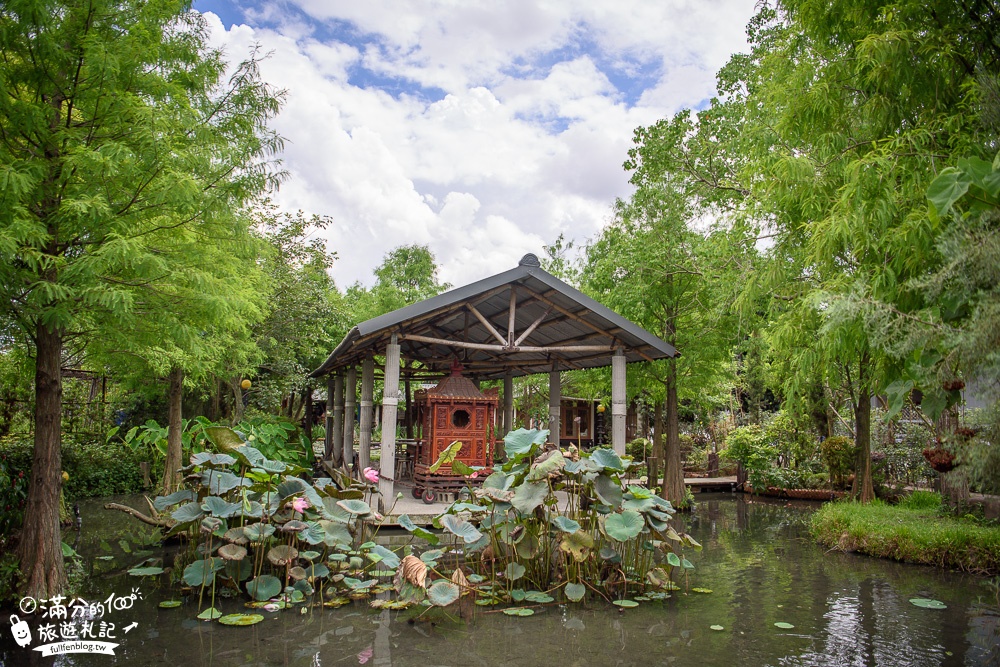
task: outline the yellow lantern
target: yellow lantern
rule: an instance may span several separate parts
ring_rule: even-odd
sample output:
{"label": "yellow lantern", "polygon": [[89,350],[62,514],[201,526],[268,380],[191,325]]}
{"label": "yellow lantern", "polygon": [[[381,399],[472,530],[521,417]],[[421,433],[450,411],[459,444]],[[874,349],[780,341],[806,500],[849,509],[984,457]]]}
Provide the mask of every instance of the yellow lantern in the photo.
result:
{"label": "yellow lantern", "polygon": [[604,413],[606,408],[603,404],[599,404],[596,409],[598,413]]}
{"label": "yellow lantern", "polygon": [[251,388],[252,384],[250,380],[249,379],[246,379],[242,380],[241,385],[240,385],[243,390],[248,390]]}

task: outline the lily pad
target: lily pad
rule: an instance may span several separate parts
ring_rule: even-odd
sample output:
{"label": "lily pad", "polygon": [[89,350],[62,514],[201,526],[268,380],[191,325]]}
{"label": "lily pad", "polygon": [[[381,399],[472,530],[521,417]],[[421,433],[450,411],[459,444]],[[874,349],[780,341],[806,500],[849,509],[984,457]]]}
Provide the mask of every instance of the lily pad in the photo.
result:
{"label": "lily pad", "polygon": [[507,565],[504,573],[508,580],[516,580],[524,576],[526,570],[524,566],[516,562],[512,562]]}
{"label": "lily pad", "polygon": [[946,609],[947,605],[938,600],[923,598],[914,598],[909,600],[910,603],[921,608],[934,609]]}
{"label": "lily pad", "polygon": [[604,532],[613,539],[620,542],[625,542],[639,535],[644,526],[644,521],[642,517],[639,513],[632,510],[626,510],[620,514],[613,514],[608,516],[604,524]]}
{"label": "lily pad", "polygon": [[482,534],[475,526],[461,518],[453,515],[445,515],[441,517],[441,524],[443,528],[463,539],[467,544],[475,542],[482,538]]}
{"label": "lily pad", "polygon": [[216,572],[224,567],[224,563],[222,559],[218,558],[212,558],[195,561],[187,566],[184,570],[182,578],[185,584],[193,587],[208,586],[213,580]]}
{"label": "lily pad", "polygon": [[710,629],[716,631],[723,631],[724,627],[721,625],[712,625],[711,624]]}
{"label": "lily pad", "polygon": [[267,600],[281,592],[282,588],[281,581],[272,575],[261,575],[246,583],[247,592],[256,600],[260,601]]}
{"label": "lily pad", "polygon": [[594,482],[594,489],[601,502],[614,508],[619,507],[623,500],[623,494],[620,485],[609,476],[602,474],[597,476]]}
{"label": "lily pad", "polygon": [[371,509],[369,505],[362,500],[350,499],[345,500],[338,500],[336,504],[343,509],[353,515],[365,516],[371,513]]}
{"label": "lily pad", "polygon": [[559,546],[561,550],[571,555],[577,563],[586,560],[586,559],[594,545],[594,537],[585,531],[581,530],[571,534],[566,534],[560,542]]}
{"label": "lily pad", "polygon": [[128,570],[128,574],[134,576],[155,576],[163,573],[164,569],[161,567],[156,567],[153,566],[149,567],[139,567]]}
{"label": "lily pad", "polygon": [[779,628],[782,629],[793,629],[795,626],[792,624],[785,622],[776,622],[775,621],[774,626]]}
{"label": "lily pad", "polygon": [[582,584],[569,582],[565,585],[564,592],[567,598],[568,599],[574,602],[578,602],[583,599],[586,593],[586,587]]}
{"label": "lily pad", "polygon": [[510,616],[517,616],[521,617],[532,616],[535,611],[529,608],[518,607],[516,608],[508,608],[503,610],[503,613]]}
{"label": "lily pad", "polygon": [[544,501],[549,491],[549,487],[547,482],[525,482],[514,489],[515,492],[511,502],[518,511],[523,514],[529,514]]}
{"label": "lily pad", "polygon": [[707,594],[711,593],[714,591],[712,589],[696,587],[691,589],[693,592]]}
{"label": "lily pad", "polygon": [[606,448],[598,448],[593,451],[590,456],[591,461],[601,466],[606,469],[613,471],[620,472],[624,471],[624,463],[614,450]]}
{"label": "lily pad", "polygon": [[576,521],[564,516],[560,514],[553,517],[551,521],[554,526],[561,531],[572,534],[580,530],[580,524]]}
{"label": "lily pad", "polygon": [[165,609],[172,608],[176,608],[182,606],[182,601],[178,600],[165,600],[160,602],[158,606]]}
{"label": "lily pad", "polygon": [[197,618],[201,620],[214,620],[220,618],[222,615],[222,613],[213,607],[205,610],[198,614]]}
{"label": "lily pad", "polygon": [[427,588],[427,598],[433,605],[443,607],[450,605],[459,599],[461,592],[460,587],[449,581],[439,580]]}
{"label": "lily pad", "polygon": [[260,622],[264,620],[264,616],[259,614],[229,614],[219,618],[219,622],[224,625],[231,626],[249,626]]}
{"label": "lily pad", "polygon": [[612,603],[620,607],[627,608],[633,608],[639,606],[639,603],[633,600],[627,599],[621,600],[614,600]]}

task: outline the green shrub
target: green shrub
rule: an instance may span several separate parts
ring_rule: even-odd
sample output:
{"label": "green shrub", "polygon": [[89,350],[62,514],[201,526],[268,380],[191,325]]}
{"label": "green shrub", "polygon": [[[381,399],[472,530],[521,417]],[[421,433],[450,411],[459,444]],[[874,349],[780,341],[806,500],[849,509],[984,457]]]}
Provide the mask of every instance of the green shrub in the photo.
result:
{"label": "green shrub", "polygon": [[626,455],[632,457],[634,461],[641,463],[645,461],[645,457],[652,456],[652,443],[648,440],[644,438],[637,438],[626,444]]}
{"label": "green shrub", "polygon": [[843,487],[846,478],[855,470],[856,445],[852,439],[841,436],[833,436],[825,439],[820,445],[821,455],[829,471],[830,477],[838,487]]}
{"label": "green shrub", "polygon": [[726,446],[721,455],[741,464],[746,472],[751,485],[757,489],[764,489],[768,486],[774,485],[774,473],[777,468],[776,461],[779,452],[777,448],[771,444],[770,440],[762,427],[757,424],[752,424],[735,428],[727,435]]}

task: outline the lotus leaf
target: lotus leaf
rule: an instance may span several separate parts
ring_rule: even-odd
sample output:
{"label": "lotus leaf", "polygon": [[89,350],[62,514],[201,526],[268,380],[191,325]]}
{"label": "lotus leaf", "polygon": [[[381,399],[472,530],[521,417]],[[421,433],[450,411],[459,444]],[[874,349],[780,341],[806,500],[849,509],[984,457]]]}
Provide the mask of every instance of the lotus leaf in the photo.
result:
{"label": "lotus leaf", "polygon": [[611,602],[619,607],[626,608],[633,608],[639,606],[639,603],[633,600],[627,599],[621,600],[615,600]]}
{"label": "lotus leaf", "polygon": [[377,579],[361,580],[349,577],[345,577],[343,582],[354,591],[361,591],[372,587],[377,583]]}
{"label": "lotus leaf", "polygon": [[503,613],[507,615],[524,617],[533,615],[534,611],[529,608],[518,607],[516,608],[512,608],[504,609]]}
{"label": "lotus leaf", "polygon": [[252,559],[245,559],[241,561],[227,561],[224,570],[225,576],[238,583],[244,581],[250,577],[253,572],[253,566]]}
{"label": "lotus leaf", "polygon": [[298,558],[298,550],[288,545],[281,544],[273,547],[267,552],[267,560],[276,566],[283,567],[292,563]]}
{"label": "lotus leaf", "polygon": [[306,571],[303,567],[299,566],[295,566],[288,569],[288,576],[296,581],[300,581],[305,579],[307,575]]}
{"label": "lotus leaf", "polygon": [[229,626],[249,626],[260,622],[264,620],[263,615],[257,614],[229,614],[219,618],[219,623]]}
{"label": "lotus leaf", "polygon": [[214,620],[219,618],[223,615],[221,612],[213,607],[206,609],[197,615],[197,618],[201,620]]}
{"label": "lotus leaf", "polygon": [[259,450],[250,445],[245,444],[231,451],[243,464],[250,467],[254,467],[259,462],[266,458]]}
{"label": "lotus leaf", "polygon": [[247,550],[243,547],[236,544],[227,544],[220,548],[218,551],[219,556],[228,561],[241,561],[247,556]]}
{"label": "lotus leaf", "polygon": [[202,472],[200,482],[208,491],[212,495],[220,496],[240,486],[250,486],[251,482],[228,471],[209,469]]}
{"label": "lotus leaf", "polygon": [[518,541],[515,547],[515,551],[520,558],[524,560],[531,560],[540,552],[540,546],[538,538],[532,533],[525,531],[522,539]]}
{"label": "lotus leaf", "polygon": [[189,586],[194,587],[204,586],[210,584],[213,580],[216,572],[224,567],[224,563],[220,557],[194,561],[185,568],[182,578],[185,583]]}
{"label": "lotus leaf", "polygon": [[711,624],[710,629],[714,631],[723,631],[724,627],[720,625],[712,625]]}
{"label": "lotus leaf", "polygon": [[505,569],[504,573],[507,579],[513,581],[523,577],[526,571],[525,567],[519,563],[515,562],[510,562]]}
{"label": "lotus leaf", "polygon": [[532,449],[545,443],[549,434],[549,430],[531,430],[520,428],[510,432],[504,437],[505,451],[507,458],[512,461],[518,461],[527,457],[531,454]]}
{"label": "lotus leaf", "polygon": [[300,552],[300,557],[309,561],[314,561],[321,556],[320,552],[309,550]]}
{"label": "lotus leaf", "polygon": [[623,500],[622,507],[625,509],[640,512],[647,512],[656,506],[653,500],[647,497],[648,498],[631,498]]}
{"label": "lotus leaf", "polygon": [[544,454],[533,462],[526,478],[529,482],[546,480],[551,475],[559,472],[565,467],[566,461],[562,454],[559,450],[552,450],[550,453]]}
{"label": "lotus leaf", "polygon": [[496,503],[508,503],[514,498],[514,490],[501,490],[493,488],[480,488],[473,491],[476,498],[481,499],[486,498]]}
{"label": "lotus leaf", "polygon": [[564,586],[564,593],[567,599],[574,602],[578,602],[583,599],[586,594],[586,588],[584,584],[569,582]]}
{"label": "lotus leaf", "polygon": [[522,514],[529,514],[533,512],[535,508],[542,504],[549,492],[549,488],[547,482],[525,482],[515,488],[514,496],[511,500],[514,507]]}
{"label": "lotus leaf", "polygon": [[350,499],[336,501],[336,505],[353,515],[365,516],[371,513],[371,509],[369,505],[362,500]]}
{"label": "lotus leaf", "polygon": [[690,535],[684,534],[683,537],[683,542],[695,550],[700,552],[703,548],[702,545],[695,540]]}
{"label": "lotus leaf", "polygon": [[421,602],[426,599],[426,590],[421,586],[417,586],[405,580],[398,585],[398,600],[413,604]]}
{"label": "lotus leaf", "polygon": [[253,470],[271,475],[285,473],[289,466],[281,461],[271,460],[263,458],[254,465]]}
{"label": "lotus leaf", "polygon": [[346,597],[336,597],[331,599],[324,602],[324,606],[330,608],[338,608],[348,604],[352,601]]}
{"label": "lotus leaf", "polygon": [[714,590],[706,588],[696,587],[691,589],[693,592],[705,594],[709,594],[713,592],[713,591]]}
{"label": "lotus leaf", "polygon": [[429,566],[434,563],[444,555],[445,551],[444,549],[433,549],[423,552],[420,556],[420,560]]}
{"label": "lotus leaf", "polygon": [[681,567],[681,562],[680,558],[676,553],[672,552],[668,552],[666,555],[668,563],[672,566],[677,567]]}
{"label": "lotus leaf", "polygon": [[275,533],[275,529],[273,525],[261,523],[256,523],[245,526],[243,529],[245,537],[252,542],[258,543],[263,541]]}
{"label": "lotus leaf", "polygon": [[451,463],[451,470],[453,474],[459,475],[467,477],[475,473],[477,471],[460,460],[453,460]]}
{"label": "lotus leaf", "polygon": [[187,489],[183,489],[165,496],[160,496],[154,499],[153,506],[157,511],[161,512],[172,506],[185,501],[194,501],[198,496],[191,490]]}
{"label": "lotus leaf", "polygon": [[622,460],[614,450],[606,448],[599,448],[592,451],[589,458],[595,463],[601,466],[603,469],[615,472],[622,472],[626,469]]}
{"label": "lotus leaf", "polygon": [[444,529],[463,539],[467,544],[475,542],[483,537],[480,531],[467,521],[459,517],[452,515],[445,515],[441,517],[441,524]]}
{"label": "lotus leaf", "polygon": [[[400,558],[396,553],[381,545],[377,545],[369,552],[368,557],[375,562],[379,562],[384,566],[390,569],[394,569],[400,567]],[[374,560],[376,556],[379,560]]]}
{"label": "lotus leaf", "polygon": [[649,570],[646,575],[646,581],[651,585],[657,588],[665,588],[669,589],[671,582],[666,571],[661,568],[657,567]]}
{"label": "lotus leaf", "polygon": [[282,590],[282,585],[279,579],[271,575],[260,575],[246,583],[247,592],[256,600],[261,601],[267,600],[279,594]]}
{"label": "lotus leaf", "polygon": [[606,504],[615,509],[621,506],[623,499],[623,495],[620,484],[607,475],[601,474],[594,479],[594,490],[602,503]]}
{"label": "lotus leaf", "polygon": [[436,461],[428,467],[428,473],[436,473],[443,465],[451,464],[456,458],[463,446],[462,441],[455,441],[442,451]]}
{"label": "lotus leaf", "polygon": [[163,573],[164,569],[161,567],[139,567],[128,570],[128,574],[132,576],[155,576]]}
{"label": "lotus leaf", "polygon": [[495,471],[484,479],[482,486],[483,489],[495,489],[501,491],[507,491],[515,480],[515,475],[509,475],[501,471]]}
{"label": "lotus leaf", "polygon": [[537,591],[527,592],[524,599],[527,601],[543,604],[553,602],[554,598],[548,594]]}
{"label": "lotus leaf", "polygon": [[572,534],[580,530],[580,524],[576,521],[562,515],[555,515],[551,520],[551,522],[555,527],[561,531]]}
{"label": "lotus leaf", "polygon": [[184,524],[193,522],[201,519],[204,515],[199,504],[195,502],[191,502],[186,504],[182,505],[172,512],[171,518],[179,524]]}
{"label": "lotus leaf", "polygon": [[204,429],[204,433],[215,446],[219,450],[223,452],[230,452],[238,448],[244,444],[244,440],[237,432],[230,428],[222,426],[211,426]]}
{"label": "lotus leaf", "polygon": [[681,560],[681,564],[684,568],[693,569],[694,565],[688,560],[686,558],[682,558]]}
{"label": "lotus leaf", "polygon": [[490,509],[487,507],[466,502],[462,502],[458,503],[455,503],[450,507],[449,511],[461,512],[480,513],[486,512]]}
{"label": "lotus leaf", "polygon": [[619,514],[612,514],[606,517],[603,527],[606,534],[613,539],[620,542],[625,542],[639,535],[645,524],[642,516],[637,512],[630,510],[626,510]]}
{"label": "lotus leaf", "polygon": [[914,598],[909,600],[910,603],[921,608],[934,609],[946,609],[948,606],[940,601],[926,598]]}
{"label": "lotus leaf", "polygon": [[793,629],[795,626],[792,624],[785,622],[777,622],[773,625],[781,629]]}
{"label": "lotus leaf", "polygon": [[165,600],[160,602],[158,606],[165,609],[172,608],[177,608],[182,605],[182,601],[178,600]]}
{"label": "lotus leaf", "polygon": [[227,467],[236,463],[237,459],[227,454],[217,454],[206,451],[194,453],[190,458],[191,465],[196,466]]}
{"label": "lotus leaf", "polygon": [[330,574],[329,568],[325,565],[321,563],[317,563],[309,566],[306,570],[307,576],[309,580],[320,579],[326,577]]}
{"label": "lotus leaf", "polygon": [[453,603],[458,600],[461,594],[461,589],[455,584],[449,581],[439,580],[427,588],[427,599],[435,606],[444,607]]}
{"label": "lotus leaf", "polygon": [[588,556],[594,545],[594,540],[593,535],[581,530],[574,533],[565,535],[562,539],[559,546],[561,550],[571,555],[578,562],[583,562]]}
{"label": "lotus leaf", "polygon": [[398,521],[399,525],[417,537],[425,540],[430,544],[435,545],[439,543],[439,537],[435,534],[423,528],[416,526],[408,516],[404,514],[399,516]]}
{"label": "lotus leaf", "polygon": [[200,523],[200,531],[207,534],[217,534],[224,525],[223,520],[216,517],[204,517]]}

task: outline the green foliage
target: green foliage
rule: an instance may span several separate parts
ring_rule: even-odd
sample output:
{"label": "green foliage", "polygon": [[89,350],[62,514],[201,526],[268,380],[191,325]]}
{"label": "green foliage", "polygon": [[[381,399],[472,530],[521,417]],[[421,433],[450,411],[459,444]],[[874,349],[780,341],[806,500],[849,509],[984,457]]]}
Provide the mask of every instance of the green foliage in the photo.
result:
{"label": "green foliage", "polygon": [[905,496],[898,504],[899,507],[910,510],[937,510],[941,508],[943,503],[943,499],[941,495],[935,492],[922,490],[916,490]]}
{"label": "green foliage", "polygon": [[751,424],[733,429],[726,437],[726,447],[721,454],[729,459],[740,463],[746,472],[750,483],[755,489],[761,490],[769,486],[776,465],[776,461],[779,451],[777,447],[772,444],[763,427],[757,424]]}
{"label": "green foliage", "polygon": [[12,440],[8,438],[0,443],[0,544],[13,535],[22,525],[28,485],[30,477],[30,448],[21,447],[17,448],[11,447]]}
{"label": "green foliage", "polygon": [[903,561],[958,569],[985,575],[1000,574],[1000,528],[983,526],[938,514],[938,507],[929,496],[919,496],[914,502],[920,507],[891,506],[878,501],[865,505],[849,502],[827,503],[813,516],[811,530],[823,546]]}
{"label": "green foliage", "polygon": [[820,445],[821,454],[824,462],[835,485],[842,488],[845,480],[853,471],[855,466],[857,449],[853,439],[841,436],[834,436],[825,439]]}
{"label": "green foliage", "polygon": [[[70,478],[62,486],[67,499],[71,499],[138,493],[144,489],[144,477],[139,463],[144,459],[123,443],[98,443],[68,439],[64,442],[62,458],[63,470]],[[11,436],[0,442],[0,455],[8,457],[3,461],[8,467],[7,473],[20,484],[21,479],[26,486],[31,472],[33,444],[30,440]],[[20,527],[20,521],[15,521],[16,525]],[[6,486],[0,493],[6,493]],[[18,477],[23,472],[23,478]]]}

